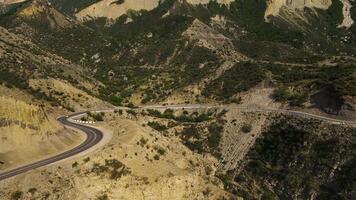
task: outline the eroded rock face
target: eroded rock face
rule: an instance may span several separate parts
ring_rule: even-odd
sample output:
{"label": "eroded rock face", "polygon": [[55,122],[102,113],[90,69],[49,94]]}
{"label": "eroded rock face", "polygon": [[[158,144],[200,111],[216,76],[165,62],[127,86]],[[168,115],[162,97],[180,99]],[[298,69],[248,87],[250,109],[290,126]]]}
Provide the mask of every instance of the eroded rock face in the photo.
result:
{"label": "eroded rock face", "polygon": [[352,6],[349,0],[340,0],[343,4],[343,17],[344,15],[343,22],[337,27],[342,28],[350,28],[354,23],[354,21],[351,16],[351,10]]}
{"label": "eroded rock face", "polygon": [[27,0],[0,0],[0,4],[12,4],[24,2]]}
{"label": "eroded rock face", "polygon": [[[269,0],[267,6],[265,14],[265,21],[270,22],[271,17],[275,17],[277,16],[282,18],[287,21],[293,21],[293,18],[297,18],[307,22],[308,20],[303,14],[304,8],[327,10],[332,4],[332,0]],[[354,21],[351,16],[351,10],[352,6],[349,0],[340,0],[343,5],[343,9],[342,13],[343,15],[343,19],[342,23],[338,25],[338,28],[349,28],[353,25]]]}
{"label": "eroded rock face", "polygon": [[[86,20],[84,19],[90,18],[105,17],[109,19],[115,19],[126,13],[131,10],[133,11],[146,10],[151,10],[157,7],[164,0],[126,0],[120,4],[116,3],[118,0],[102,0],[80,11],[76,15],[76,17],[81,20]],[[193,5],[204,4],[208,4],[210,0],[181,0]],[[235,0],[217,0],[218,3],[228,5]]]}
{"label": "eroded rock face", "polygon": [[118,1],[116,0],[102,0],[80,11],[76,14],[76,17],[81,20],[83,20],[87,18],[91,18],[104,17],[111,19],[115,19],[126,13],[130,10],[136,11],[143,10],[151,10],[155,8],[159,5],[160,1],[161,0],[126,0],[121,4],[115,3]]}
{"label": "eroded rock face", "polygon": [[265,13],[265,17],[266,21],[268,21],[269,16],[277,16],[279,15],[282,8],[287,9],[293,12],[296,12],[301,11],[305,8],[315,8],[322,9],[326,10],[327,9],[331,6],[332,2],[331,0],[270,0],[268,3],[267,8]]}

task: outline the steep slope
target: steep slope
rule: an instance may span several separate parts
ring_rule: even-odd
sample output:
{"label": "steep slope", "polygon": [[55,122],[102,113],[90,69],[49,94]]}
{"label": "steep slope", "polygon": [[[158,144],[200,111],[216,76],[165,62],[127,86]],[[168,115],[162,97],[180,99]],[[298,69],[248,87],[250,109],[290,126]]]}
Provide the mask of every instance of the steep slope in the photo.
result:
{"label": "steep slope", "polygon": [[109,19],[115,19],[119,17],[124,14],[128,14],[129,12],[133,12],[143,10],[151,10],[157,7],[161,1],[162,0],[126,0],[122,1],[114,0],[103,0],[89,6],[89,7],[83,9],[74,15],[80,20],[85,20],[85,18],[92,18],[105,17]]}
{"label": "steep slope", "polygon": [[352,199],[354,194],[353,177],[355,173],[355,156],[352,149],[355,144],[355,140],[356,132],[355,128],[348,128],[320,123],[317,121],[305,121],[282,116],[276,118],[266,127],[261,136],[250,150],[241,169],[233,170],[228,172],[231,179],[226,178],[225,186],[236,194],[241,195],[246,199],[337,199]]}
{"label": "steep slope", "polygon": [[[141,11],[150,11],[154,9],[165,2],[165,0],[126,0],[122,1],[114,0],[105,0],[99,1],[95,0],[89,1],[78,1],[74,2],[66,0],[50,0],[56,7],[65,12],[74,16],[81,21],[86,20],[94,19],[104,17],[111,20],[114,20],[125,14],[129,14],[131,15],[137,13]],[[186,2],[192,5],[197,5],[208,4],[210,0],[183,0],[179,2]],[[234,0],[218,0],[217,3],[228,5]]]}
{"label": "steep slope", "polygon": [[[338,26],[338,28],[344,27],[345,28],[350,28],[353,24],[353,20],[351,16],[351,12],[352,6],[349,0],[340,1],[340,2],[330,0],[308,1],[301,1],[295,0],[291,1],[279,0],[273,0],[268,2],[268,6],[265,13],[265,18],[268,22],[272,16],[276,17],[277,16],[288,22],[292,24],[298,23],[298,20],[305,21],[303,22],[309,23],[308,15],[305,15],[305,10],[310,10],[315,13],[317,13],[317,10],[328,10],[332,6],[342,3],[342,13],[343,17],[342,22]],[[318,18],[318,15],[314,15],[315,18]]]}
{"label": "steep slope", "polygon": [[[162,2],[150,11],[123,13],[118,19],[111,22],[111,26],[107,26],[107,21],[102,18],[94,18],[82,23],[60,12],[46,1],[34,1],[25,5],[3,19],[3,24],[12,32],[25,35],[42,48],[83,66],[88,75],[92,76],[104,83],[99,89],[99,97],[116,105],[127,104],[131,101],[136,104],[163,101],[180,103],[189,102],[234,101],[238,96],[263,83],[275,83],[270,86],[279,88],[275,99],[297,106],[303,106],[313,96],[330,84],[337,88],[339,96],[347,102],[345,108],[354,105],[353,83],[354,79],[353,62],[352,57],[356,52],[352,26],[349,30],[336,28],[342,21],[342,10],[341,3],[327,1],[285,4],[281,1],[272,1],[268,4],[264,1],[257,0],[247,1],[220,1],[216,2],[167,0]],[[304,17],[291,23],[282,19],[286,8],[300,13]],[[335,80],[330,73],[339,68],[348,69],[346,77],[338,76]],[[279,13],[271,17],[270,23],[265,22],[266,12],[274,6]],[[286,74],[304,74],[298,68],[315,72],[307,77],[283,76]],[[54,5],[58,8],[69,2],[59,1]],[[232,76],[227,74],[232,72],[245,74]],[[42,12],[28,12],[35,9]],[[322,68],[327,63],[328,69]],[[320,8],[325,4],[325,9]]]}
{"label": "steep slope", "polygon": [[[53,54],[33,43],[27,38],[22,35],[15,34],[0,26],[0,99],[1,103],[0,114],[1,144],[0,151],[0,171],[5,170],[57,154],[78,145],[84,139],[81,134],[65,129],[57,123],[55,119],[61,114],[77,110],[85,110],[96,106],[101,107],[107,107],[107,104],[95,98],[91,95],[96,95],[99,83],[93,79],[85,76],[82,68],[59,56]],[[90,91],[90,94],[84,91]]]}
{"label": "steep slope", "polygon": [[[113,129],[113,137],[108,145],[84,158],[77,158],[61,163],[61,168],[56,165],[33,171],[27,174],[23,174],[11,180],[6,184],[0,184],[0,198],[7,199],[17,191],[21,191],[23,198],[44,198],[83,199],[159,199],[188,200],[192,199],[203,200],[231,199],[235,197],[223,189],[221,182],[214,174],[216,160],[211,156],[203,157],[181,143],[179,137],[174,135],[172,126],[170,134],[152,129],[150,126],[142,126],[151,120],[169,121],[169,119],[159,119],[143,113],[135,113],[122,110],[114,113],[105,113],[103,122],[98,125]],[[27,192],[29,188],[36,188],[36,192]],[[178,123],[179,128],[189,124]],[[216,123],[208,122],[213,127]],[[193,111],[190,116],[194,118]],[[30,179],[35,180],[29,183]]]}
{"label": "steep slope", "polygon": [[[64,94],[68,95],[68,92],[63,93],[63,89],[53,88],[54,87],[44,85],[41,87],[33,85],[33,80],[47,79],[51,78],[63,84],[67,84],[86,91],[90,91],[90,94],[96,95],[99,84],[95,80],[84,76],[84,71],[80,66],[73,64],[69,61],[45,51],[33,43],[28,41],[25,37],[14,34],[5,29],[0,27],[0,58],[1,56],[0,65],[0,81],[8,87],[16,87],[32,95],[38,101],[46,101],[50,103],[54,106],[61,106],[71,110],[75,109],[80,109],[85,106],[85,101],[71,102]],[[100,103],[99,105],[104,105]]]}
{"label": "steep slope", "polygon": [[270,15],[276,16],[280,14],[281,13],[281,9],[287,9],[291,12],[292,12],[294,11],[297,16],[298,12],[301,14],[305,8],[316,9],[314,8],[326,10],[327,10],[333,2],[330,0],[307,1],[301,1],[295,0],[291,1],[279,0],[272,0],[271,2],[270,0],[266,10],[265,15],[266,21]]}
{"label": "steep slope", "polygon": [[[0,85],[0,90],[2,93],[0,96],[1,107],[0,105],[0,130],[1,134],[0,161],[0,171],[7,170],[15,167],[21,165],[41,159],[51,155],[56,154],[79,144],[83,139],[80,134],[78,134],[69,130],[66,130],[55,121],[53,114],[54,109],[47,106],[41,106],[30,104],[12,97],[8,97],[6,93],[10,90]],[[9,94],[13,94],[14,89],[13,88]],[[27,96],[24,93],[22,97]]]}

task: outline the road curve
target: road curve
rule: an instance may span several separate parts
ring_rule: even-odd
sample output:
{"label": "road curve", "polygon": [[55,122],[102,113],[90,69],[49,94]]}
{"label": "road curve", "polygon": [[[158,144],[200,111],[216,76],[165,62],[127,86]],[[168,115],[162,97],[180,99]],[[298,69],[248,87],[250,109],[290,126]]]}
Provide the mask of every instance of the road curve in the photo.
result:
{"label": "road curve", "polygon": [[68,121],[68,117],[69,118],[82,114],[86,112],[82,112],[78,113],[75,113],[68,116],[63,116],[57,119],[60,123],[66,126],[81,130],[87,135],[85,141],[78,146],[70,150],[66,151],[62,153],[46,159],[42,160],[26,165],[7,171],[0,174],[0,181],[7,179],[34,169],[48,165],[59,161],[73,156],[82,152],[94,146],[100,142],[103,138],[103,134],[100,130],[90,127],[83,125],[78,124]]}
{"label": "road curve", "polygon": [[[82,152],[94,146],[100,142],[103,138],[103,134],[100,130],[90,127],[84,125],[78,124],[68,121],[68,117],[69,118],[80,115],[86,112],[81,112],[72,114],[66,117],[63,116],[57,119],[61,123],[66,126],[78,129],[84,132],[87,137],[85,141],[78,146],[72,149],[58,155],[30,164],[14,169],[10,170],[6,172],[0,173],[0,181],[7,179],[26,172],[34,169],[48,165],[73,156]],[[186,109],[217,108],[238,109],[248,111],[252,111],[275,112],[282,113],[291,115],[296,117],[300,117],[310,119],[316,119],[327,122],[332,123],[351,125],[356,126],[356,121],[351,121],[335,119],[304,112],[300,111],[280,109],[254,108],[240,107],[236,106],[218,105],[188,104],[182,104],[180,105],[150,105],[140,106],[135,109]],[[123,109],[127,110],[131,108],[123,107],[117,107],[114,109],[109,109],[96,111],[99,112],[113,111],[117,109]]]}

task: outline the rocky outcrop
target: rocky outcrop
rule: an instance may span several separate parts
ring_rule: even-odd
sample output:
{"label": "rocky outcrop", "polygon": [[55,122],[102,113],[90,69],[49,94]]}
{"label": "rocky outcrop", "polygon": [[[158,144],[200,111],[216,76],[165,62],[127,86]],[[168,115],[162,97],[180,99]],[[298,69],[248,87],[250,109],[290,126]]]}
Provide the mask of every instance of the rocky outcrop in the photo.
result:
{"label": "rocky outcrop", "polygon": [[347,29],[351,27],[354,23],[354,21],[351,16],[351,10],[352,6],[349,0],[341,0],[341,1],[343,4],[343,17],[344,15],[343,22],[337,27],[342,28],[347,28]]}
{"label": "rocky outcrop", "polygon": [[159,5],[160,1],[161,0],[125,0],[122,4],[118,4],[117,5],[116,0],[102,0],[82,10],[75,14],[78,19],[83,20],[92,18],[105,17],[111,19],[115,19],[126,13],[131,10],[133,11],[146,10],[151,10],[155,8]]}
{"label": "rocky outcrop", "polygon": [[[332,0],[269,0],[265,14],[265,21],[270,22],[273,17],[278,17],[292,24],[298,24],[294,21],[297,19],[308,23],[308,18],[304,14],[304,10],[307,8],[314,10],[318,9],[321,10],[325,10],[329,9],[332,4]],[[337,28],[349,28],[353,25],[354,21],[351,17],[350,11],[352,6],[349,0],[340,0],[343,5],[343,22]]]}
{"label": "rocky outcrop", "polygon": [[314,0],[316,1],[310,0],[269,0],[268,5],[265,13],[265,17],[266,21],[268,21],[269,16],[276,16],[280,15],[281,8],[282,9],[286,9],[296,13],[299,11],[301,11],[305,8],[314,8],[323,9],[325,10],[329,8],[332,3],[331,0]]}
{"label": "rocky outcrop", "polygon": [[0,0],[0,4],[7,4],[5,5],[20,3],[27,1],[28,0]]}

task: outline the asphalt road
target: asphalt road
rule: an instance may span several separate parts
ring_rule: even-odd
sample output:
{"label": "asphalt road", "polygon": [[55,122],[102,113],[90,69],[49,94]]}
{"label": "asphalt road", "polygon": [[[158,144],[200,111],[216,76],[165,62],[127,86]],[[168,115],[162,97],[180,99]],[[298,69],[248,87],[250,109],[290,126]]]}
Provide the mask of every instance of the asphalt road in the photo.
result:
{"label": "asphalt road", "polygon": [[70,115],[67,117],[61,117],[57,119],[60,123],[66,126],[78,129],[84,132],[87,136],[84,142],[78,146],[72,149],[55,156],[42,160],[26,165],[1,173],[0,174],[0,181],[7,179],[34,169],[48,165],[59,161],[73,156],[82,152],[94,146],[100,142],[103,138],[103,134],[100,130],[90,127],[78,124],[68,121],[68,118],[78,115],[83,114],[83,112],[77,113]]}
{"label": "asphalt road", "polygon": [[[14,169],[10,170],[6,172],[0,173],[0,181],[7,179],[26,172],[31,170],[51,164],[67,158],[71,157],[84,151],[94,146],[100,142],[103,137],[103,133],[99,130],[94,128],[79,124],[68,121],[68,118],[83,114],[86,112],[81,112],[70,115],[67,117],[61,117],[57,119],[60,123],[66,126],[78,129],[84,132],[87,137],[85,141],[81,144],[73,149],[67,151],[58,155],[30,164]],[[305,118],[310,119],[316,119],[327,122],[331,123],[352,125],[356,125],[356,121],[350,121],[335,119],[317,115],[299,111],[280,109],[254,108],[238,107],[222,105],[210,105],[188,104],[181,105],[151,105],[141,106],[137,109],[192,109],[217,108],[236,109],[253,112],[255,111],[270,112],[277,112],[287,114],[292,116]],[[108,109],[96,111],[98,112],[113,111],[113,109]],[[123,109],[127,110],[130,108],[124,107],[118,107],[115,109]]]}
{"label": "asphalt road", "polygon": [[138,107],[138,108],[143,109],[171,109],[175,110],[180,109],[208,109],[212,108],[221,109],[227,108],[225,109],[235,109],[243,111],[252,112],[267,112],[282,113],[287,115],[309,119],[314,119],[327,122],[329,123],[338,124],[342,124],[347,125],[356,126],[356,121],[337,119],[333,118],[305,112],[301,111],[284,109],[272,108],[252,107],[248,107],[225,105],[215,105],[193,104],[182,104],[180,105],[147,105]]}

